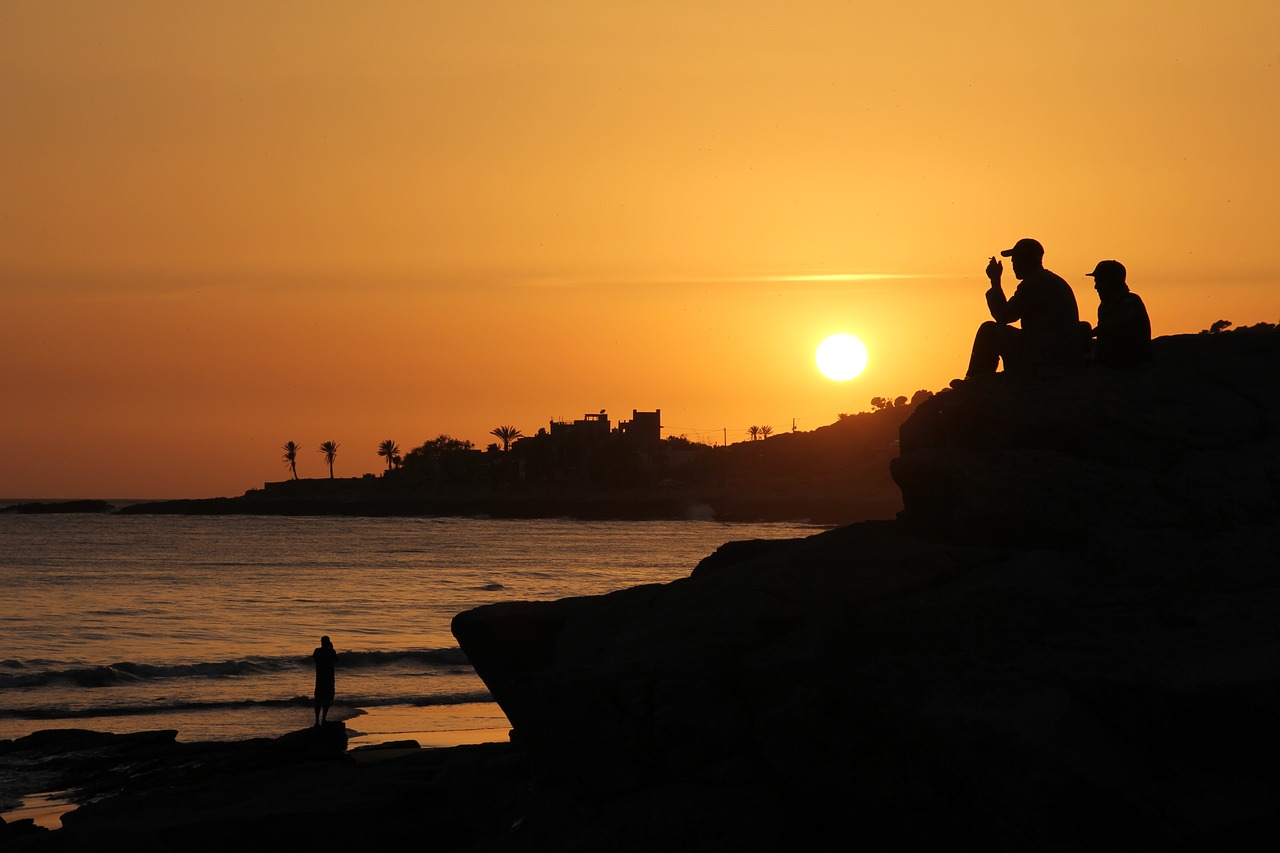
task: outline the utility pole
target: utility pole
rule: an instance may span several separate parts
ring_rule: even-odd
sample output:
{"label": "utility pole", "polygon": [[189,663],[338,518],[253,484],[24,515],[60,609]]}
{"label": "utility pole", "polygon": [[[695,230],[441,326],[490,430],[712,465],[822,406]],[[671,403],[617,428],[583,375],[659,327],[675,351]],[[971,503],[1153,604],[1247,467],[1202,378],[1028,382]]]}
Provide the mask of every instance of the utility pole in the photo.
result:
{"label": "utility pole", "polygon": [[727,427],[722,427],[724,444],[723,446],[727,447]]}

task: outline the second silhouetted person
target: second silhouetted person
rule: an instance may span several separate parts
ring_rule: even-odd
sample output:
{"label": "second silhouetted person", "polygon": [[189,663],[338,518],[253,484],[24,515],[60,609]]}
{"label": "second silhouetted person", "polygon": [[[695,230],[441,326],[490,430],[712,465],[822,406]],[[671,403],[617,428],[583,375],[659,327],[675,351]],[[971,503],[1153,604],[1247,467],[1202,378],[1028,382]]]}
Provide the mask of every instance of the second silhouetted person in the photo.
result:
{"label": "second silhouetted person", "polygon": [[1126,268],[1117,260],[1104,260],[1097,263],[1095,270],[1087,275],[1092,277],[1100,299],[1092,360],[1095,364],[1116,368],[1132,367],[1152,360],[1151,329],[1150,321],[1145,305],[1139,296],[1131,291],[1126,281]]}

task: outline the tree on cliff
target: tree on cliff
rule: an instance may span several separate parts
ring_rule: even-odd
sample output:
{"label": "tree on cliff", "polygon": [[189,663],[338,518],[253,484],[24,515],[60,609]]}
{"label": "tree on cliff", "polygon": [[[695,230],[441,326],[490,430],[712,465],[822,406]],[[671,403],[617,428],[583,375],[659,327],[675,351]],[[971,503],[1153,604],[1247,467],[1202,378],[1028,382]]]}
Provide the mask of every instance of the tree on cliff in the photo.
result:
{"label": "tree on cliff", "polygon": [[284,450],[283,459],[285,463],[290,469],[293,479],[298,480],[296,469],[297,454],[301,447],[295,442],[290,440],[281,448]]}
{"label": "tree on cliff", "polygon": [[747,428],[747,433],[752,441],[758,440],[760,437],[761,430],[759,426],[753,425]]}
{"label": "tree on cliff", "polygon": [[391,470],[395,465],[399,464],[400,456],[400,449],[395,441],[390,438],[379,443],[377,455],[387,459],[387,469]]}
{"label": "tree on cliff", "polygon": [[472,441],[456,439],[446,434],[442,434],[411,450],[405,457],[404,461],[405,467],[412,467],[424,461],[434,461],[451,452],[468,451],[474,448]]}
{"label": "tree on cliff", "polygon": [[766,439],[773,434],[773,428],[769,425],[763,425],[759,427],[761,439]]}
{"label": "tree on cliff", "polygon": [[[906,406],[911,402],[915,402],[914,397],[910,402],[905,395],[901,395],[895,398],[879,397],[874,397],[870,401],[874,411],[878,411]],[[927,394],[929,392],[917,391],[916,397],[923,393]]]}
{"label": "tree on cliff", "polygon": [[412,480],[440,482],[460,482],[466,480],[470,473],[468,454],[475,447],[471,441],[456,439],[446,434],[442,434],[427,441],[405,454],[400,475]]}
{"label": "tree on cliff", "polygon": [[926,389],[920,389],[913,394],[910,400],[910,405],[915,406],[923,402],[933,396],[932,392]]}
{"label": "tree on cliff", "polygon": [[339,447],[338,443],[331,441],[326,441],[321,443],[318,449],[324,456],[330,472],[330,478],[334,479],[333,467],[334,461]]}
{"label": "tree on cliff", "polygon": [[523,433],[518,429],[513,426],[508,425],[504,425],[495,428],[489,433],[498,438],[502,443],[504,452],[509,451],[511,442],[518,438],[523,437]]}

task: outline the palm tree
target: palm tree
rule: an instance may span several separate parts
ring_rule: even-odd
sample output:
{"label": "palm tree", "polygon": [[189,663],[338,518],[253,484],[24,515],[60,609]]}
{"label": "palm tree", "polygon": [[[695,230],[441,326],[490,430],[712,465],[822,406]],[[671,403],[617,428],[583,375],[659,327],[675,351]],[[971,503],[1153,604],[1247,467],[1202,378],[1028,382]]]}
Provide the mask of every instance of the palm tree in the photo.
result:
{"label": "palm tree", "polygon": [[387,458],[387,469],[391,470],[396,462],[400,457],[400,449],[394,440],[388,439],[381,442],[378,446],[377,455]]}
{"label": "palm tree", "polygon": [[753,425],[746,429],[751,441],[759,440],[761,430],[759,426]]}
{"label": "palm tree", "polygon": [[330,478],[334,479],[333,468],[334,461],[339,447],[338,443],[331,441],[324,441],[317,450],[325,455],[325,460],[329,467],[330,474]]}
{"label": "palm tree", "polygon": [[760,428],[760,434],[763,439],[767,439],[773,432],[773,428],[768,425],[762,425]]}
{"label": "palm tree", "polygon": [[509,450],[511,442],[518,438],[523,437],[522,431],[512,426],[504,425],[491,430],[490,433],[501,440],[503,444],[503,451],[505,452]]}
{"label": "palm tree", "polygon": [[291,471],[292,479],[298,480],[296,469],[297,454],[301,447],[295,442],[290,440],[281,448],[284,450],[283,459],[285,463]]}

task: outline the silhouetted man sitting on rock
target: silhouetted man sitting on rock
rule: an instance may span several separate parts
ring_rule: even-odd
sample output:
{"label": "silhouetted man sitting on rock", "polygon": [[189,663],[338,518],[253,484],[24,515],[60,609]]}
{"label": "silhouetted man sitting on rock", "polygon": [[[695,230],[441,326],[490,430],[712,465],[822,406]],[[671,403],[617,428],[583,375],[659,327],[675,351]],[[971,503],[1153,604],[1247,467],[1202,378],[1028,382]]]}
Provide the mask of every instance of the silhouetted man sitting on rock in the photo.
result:
{"label": "silhouetted man sitting on rock", "polygon": [[1092,354],[1092,363],[1115,368],[1125,368],[1152,361],[1150,320],[1143,301],[1127,286],[1125,266],[1115,260],[1102,260],[1096,265],[1095,270],[1087,275],[1094,278],[1094,286],[1099,295],[1098,322],[1093,334],[1096,339]]}
{"label": "silhouetted man sitting on rock", "polygon": [[[1000,255],[1012,258],[1013,272],[1020,282],[1012,296],[1007,298],[1001,284],[1003,264],[992,256],[985,272],[991,284],[985,296],[994,321],[982,323],[975,337],[967,377],[995,373],[1002,358],[1006,371],[1025,371],[1048,367],[1080,366],[1084,361],[1087,349],[1087,340],[1080,321],[1077,303],[1071,287],[1064,279],[1043,267],[1043,246],[1034,239],[1024,238]],[[1021,329],[1008,325],[1016,321],[1021,321]]]}

